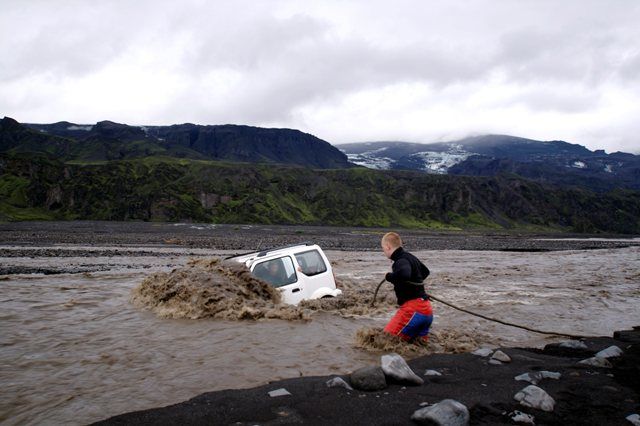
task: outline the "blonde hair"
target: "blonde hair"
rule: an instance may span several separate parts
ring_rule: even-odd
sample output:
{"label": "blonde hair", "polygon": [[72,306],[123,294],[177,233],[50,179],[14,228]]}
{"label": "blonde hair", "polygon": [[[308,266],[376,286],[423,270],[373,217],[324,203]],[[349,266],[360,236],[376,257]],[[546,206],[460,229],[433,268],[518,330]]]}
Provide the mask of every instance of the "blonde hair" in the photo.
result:
{"label": "blonde hair", "polygon": [[398,233],[393,232],[387,232],[382,238],[382,243],[384,243],[388,244],[394,248],[402,247],[403,243]]}

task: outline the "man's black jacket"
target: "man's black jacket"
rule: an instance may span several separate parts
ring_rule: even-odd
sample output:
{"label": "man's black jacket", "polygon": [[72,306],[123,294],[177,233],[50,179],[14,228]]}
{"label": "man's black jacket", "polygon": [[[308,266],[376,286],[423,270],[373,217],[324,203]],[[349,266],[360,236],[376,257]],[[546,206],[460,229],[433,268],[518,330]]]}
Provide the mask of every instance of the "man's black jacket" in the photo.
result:
{"label": "man's black jacket", "polygon": [[392,272],[386,274],[386,280],[390,282],[394,285],[394,289],[399,305],[401,305],[407,301],[418,298],[427,298],[423,285],[417,285],[409,284],[409,282],[416,283],[421,283],[426,279],[430,272],[428,268],[418,259],[410,253],[400,247],[395,250],[391,256],[391,261],[393,259]]}

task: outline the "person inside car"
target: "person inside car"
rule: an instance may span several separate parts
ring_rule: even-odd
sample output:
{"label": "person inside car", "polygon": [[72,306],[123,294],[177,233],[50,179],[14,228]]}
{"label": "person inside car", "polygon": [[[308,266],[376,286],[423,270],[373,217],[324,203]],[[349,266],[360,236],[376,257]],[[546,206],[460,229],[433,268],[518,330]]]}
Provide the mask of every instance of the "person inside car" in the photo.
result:
{"label": "person inside car", "polygon": [[276,259],[262,264],[257,266],[254,275],[272,285],[276,286],[276,287],[284,284],[288,282],[289,278],[282,263],[281,259]]}

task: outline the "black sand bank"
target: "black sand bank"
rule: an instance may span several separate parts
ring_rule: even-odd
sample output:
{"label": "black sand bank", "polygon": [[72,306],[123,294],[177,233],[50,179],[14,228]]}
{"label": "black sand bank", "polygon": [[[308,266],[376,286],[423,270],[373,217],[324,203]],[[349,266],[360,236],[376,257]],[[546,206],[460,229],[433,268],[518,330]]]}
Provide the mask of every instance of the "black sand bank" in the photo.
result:
{"label": "black sand bank", "polygon": [[[512,359],[508,364],[492,365],[489,358],[471,354],[435,354],[408,361],[413,371],[424,379],[424,385],[411,386],[391,382],[385,390],[369,392],[326,386],[330,377],[304,377],[279,381],[255,388],[205,393],[190,400],[171,406],[119,415],[98,423],[102,425],[143,424],[244,424],[248,425],[303,424],[318,424],[383,425],[412,424],[411,415],[423,406],[436,403],[444,399],[454,399],[466,405],[470,413],[470,425],[515,424],[511,417],[516,410],[534,416],[536,425],[631,425],[625,417],[640,412],[640,326],[632,330],[615,333],[613,337],[595,337],[584,340],[587,349],[563,348],[554,343],[542,349],[508,348],[501,349]],[[515,375],[546,371],[561,373],[560,379],[543,378],[537,385],[555,399],[555,408],[550,412],[523,406],[513,398],[516,393],[531,383],[515,380]],[[613,368],[592,367],[579,362],[612,345],[619,347],[624,352],[621,356],[609,359]],[[285,388],[291,395],[271,397],[268,392]],[[424,376],[426,370],[436,370],[441,376]],[[349,383],[349,377],[346,373],[343,377]]]}

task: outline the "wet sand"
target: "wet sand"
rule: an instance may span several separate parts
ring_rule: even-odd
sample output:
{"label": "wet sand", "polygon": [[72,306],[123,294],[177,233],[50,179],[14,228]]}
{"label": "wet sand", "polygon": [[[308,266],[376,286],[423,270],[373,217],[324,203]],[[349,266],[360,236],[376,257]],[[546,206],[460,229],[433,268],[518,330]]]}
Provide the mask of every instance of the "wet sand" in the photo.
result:
{"label": "wet sand", "polygon": [[[313,228],[329,244],[367,247],[362,250],[326,250],[340,284],[353,301],[342,306],[305,307],[311,321],[285,321],[281,320],[233,321],[207,318],[196,320],[163,318],[131,304],[131,291],[149,276],[185,267],[191,258],[210,259],[249,249],[250,245],[271,244],[275,240],[261,241],[271,231],[214,227],[214,235],[199,225],[140,224],[77,223],[73,230],[68,223],[43,225],[3,224],[0,235],[12,237],[0,247],[2,329],[0,345],[1,383],[0,421],[4,424],[33,424],[50,423],[83,424],[126,412],[177,403],[204,392],[260,386],[272,380],[346,373],[358,367],[376,362],[383,351],[359,348],[356,336],[361,330],[382,327],[395,310],[390,286],[382,288],[376,308],[367,308],[373,290],[390,265],[377,249],[380,231]],[[432,270],[427,290],[461,306],[518,323],[577,334],[610,335],[612,331],[640,324],[637,307],[640,301],[640,246],[635,239],[550,241],[538,236],[455,236],[407,233],[407,244]],[[433,352],[456,352],[461,345],[541,347],[558,339],[500,326],[435,304],[434,335],[458,342],[460,346],[410,351],[409,358]],[[279,227],[274,237],[296,242],[303,238],[297,228]],[[493,250],[469,250],[468,240],[483,241],[475,246],[498,247]],[[238,247],[217,249],[234,240]],[[599,250],[579,249],[598,244]],[[189,245],[190,237],[203,243]],[[457,249],[432,249],[439,245]],[[546,251],[561,245],[562,251]]]}

